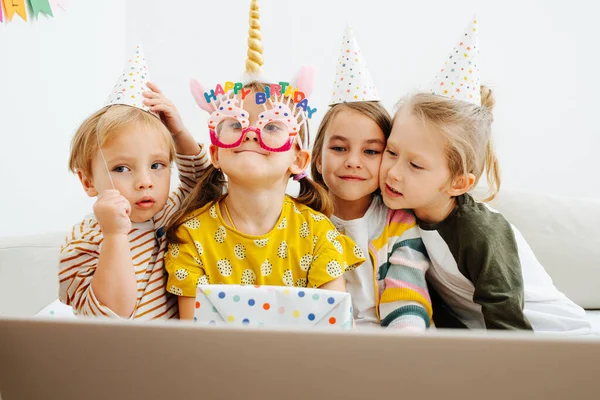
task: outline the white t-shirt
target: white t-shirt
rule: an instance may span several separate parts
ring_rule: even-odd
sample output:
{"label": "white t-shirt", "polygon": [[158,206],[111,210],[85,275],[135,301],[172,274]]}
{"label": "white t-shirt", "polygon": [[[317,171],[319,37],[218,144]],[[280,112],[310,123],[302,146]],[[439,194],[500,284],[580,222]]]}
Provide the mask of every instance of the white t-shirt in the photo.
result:
{"label": "white t-shirt", "polygon": [[346,282],[347,291],[351,294],[352,300],[354,317],[358,328],[367,327],[379,327],[380,323],[376,313],[374,269],[373,263],[369,251],[369,242],[377,238],[378,233],[378,222],[383,212],[383,219],[387,213],[387,209],[379,196],[374,196],[370,205],[363,217],[348,221],[343,220],[333,215],[330,218],[338,231],[352,238],[365,254],[366,260],[362,265],[344,274]]}

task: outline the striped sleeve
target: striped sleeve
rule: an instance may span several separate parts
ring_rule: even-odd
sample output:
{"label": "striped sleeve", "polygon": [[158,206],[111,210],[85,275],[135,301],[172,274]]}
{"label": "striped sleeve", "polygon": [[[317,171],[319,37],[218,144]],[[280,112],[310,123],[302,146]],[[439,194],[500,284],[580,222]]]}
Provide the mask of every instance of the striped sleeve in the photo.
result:
{"label": "striped sleeve", "polygon": [[415,218],[412,214],[402,210],[394,210],[388,216],[388,236],[389,242],[387,262],[381,266],[379,281],[382,288],[379,308],[381,325],[385,327],[426,329],[430,327],[432,319],[432,307],[425,276],[430,264],[423,242],[419,236]]}
{"label": "striped sleeve", "polygon": [[116,318],[121,318],[97,299],[92,289],[91,282],[96,269],[99,257],[99,250],[102,238],[97,221],[90,219],[86,219],[73,227],[71,234],[67,236],[65,245],[61,247],[59,259],[59,298],[61,302],[72,307],[76,315]]}
{"label": "striped sleeve", "polygon": [[184,199],[193,189],[211,163],[204,145],[200,144],[200,154],[193,156],[177,154],[175,160],[178,170],[180,183],[177,189],[171,193],[165,206],[155,217],[155,224],[164,225],[175,211],[179,209]]}
{"label": "striped sleeve", "polygon": [[201,177],[204,171],[209,167],[211,163],[204,145],[200,144],[200,152],[198,155],[192,156],[177,154],[175,160],[179,174],[180,185],[178,189],[185,191],[185,195],[190,192]]}

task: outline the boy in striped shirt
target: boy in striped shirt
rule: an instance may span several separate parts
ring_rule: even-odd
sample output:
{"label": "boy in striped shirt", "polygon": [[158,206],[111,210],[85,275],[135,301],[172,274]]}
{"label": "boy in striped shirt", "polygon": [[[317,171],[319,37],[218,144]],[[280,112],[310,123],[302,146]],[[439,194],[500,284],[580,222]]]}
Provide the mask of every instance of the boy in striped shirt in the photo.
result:
{"label": "boy in striped shirt", "polygon": [[[87,195],[97,198],[93,212],[75,225],[61,248],[59,274],[59,297],[62,302],[71,306],[76,315],[136,319],[174,318],[178,316],[177,299],[165,291],[166,276],[163,264],[163,257],[167,247],[162,228],[171,215],[176,211],[210,163],[204,149],[196,143],[183,124],[176,108],[151,82],[146,84],[152,90],[143,92],[143,105],[134,103],[134,98],[147,88],[138,88],[138,93],[130,94],[115,90],[117,96],[109,104],[84,121],[73,138],[69,166],[71,171],[77,174]],[[170,166],[174,159],[178,166],[180,186],[170,194]]]}

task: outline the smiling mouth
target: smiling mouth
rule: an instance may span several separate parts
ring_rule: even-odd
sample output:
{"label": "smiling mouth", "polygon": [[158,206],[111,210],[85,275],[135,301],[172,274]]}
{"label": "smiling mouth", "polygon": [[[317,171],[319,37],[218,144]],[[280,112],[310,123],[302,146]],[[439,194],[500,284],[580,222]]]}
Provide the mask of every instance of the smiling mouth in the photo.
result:
{"label": "smiling mouth", "polygon": [[352,176],[340,176],[340,179],[347,181],[365,181],[366,179],[360,177]]}
{"label": "smiling mouth", "polygon": [[252,150],[249,149],[245,150],[240,150],[233,152],[236,154],[250,152],[250,153],[254,153],[262,155],[266,155],[266,154],[257,150]]}
{"label": "smiling mouth", "polygon": [[386,191],[390,196],[395,197],[399,197],[404,195],[400,192],[394,189],[390,186],[387,183],[386,186]]}

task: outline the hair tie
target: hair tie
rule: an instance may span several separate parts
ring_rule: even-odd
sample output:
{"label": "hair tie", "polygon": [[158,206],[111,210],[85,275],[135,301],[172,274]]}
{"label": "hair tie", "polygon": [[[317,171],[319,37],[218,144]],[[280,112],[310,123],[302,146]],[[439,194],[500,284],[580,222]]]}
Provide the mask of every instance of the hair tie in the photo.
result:
{"label": "hair tie", "polygon": [[304,178],[308,176],[307,172],[305,171],[301,172],[303,173],[297,174],[292,178],[296,181],[299,181]]}

